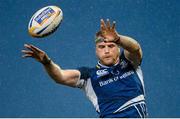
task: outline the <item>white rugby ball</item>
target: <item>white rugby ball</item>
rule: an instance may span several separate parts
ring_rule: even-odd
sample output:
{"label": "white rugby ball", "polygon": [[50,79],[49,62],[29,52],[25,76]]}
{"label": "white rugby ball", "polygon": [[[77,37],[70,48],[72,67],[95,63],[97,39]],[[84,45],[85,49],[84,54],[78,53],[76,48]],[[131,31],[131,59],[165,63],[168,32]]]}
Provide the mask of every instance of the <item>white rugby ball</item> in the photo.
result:
{"label": "white rugby ball", "polygon": [[37,11],[31,18],[28,25],[28,30],[29,34],[33,37],[35,37],[39,38],[47,36],[53,33],[59,26],[62,21],[63,17],[63,13],[61,9],[59,7],[55,6],[47,6],[45,7],[44,7]]}

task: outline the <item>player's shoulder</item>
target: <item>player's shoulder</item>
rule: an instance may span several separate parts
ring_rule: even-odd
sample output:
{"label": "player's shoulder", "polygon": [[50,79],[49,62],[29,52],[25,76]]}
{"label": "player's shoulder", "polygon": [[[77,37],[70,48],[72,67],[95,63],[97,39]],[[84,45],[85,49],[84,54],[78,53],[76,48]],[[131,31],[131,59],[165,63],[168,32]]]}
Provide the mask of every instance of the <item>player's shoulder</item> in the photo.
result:
{"label": "player's shoulder", "polygon": [[92,67],[82,66],[83,67],[78,67],[77,70],[79,70],[81,72],[90,72],[94,70],[95,68],[96,67]]}
{"label": "player's shoulder", "polygon": [[84,67],[80,67],[76,69],[79,70],[81,75],[81,79],[86,79],[90,77],[91,77],[92,73],[95,71],[96,67],[92,67],[82,66]]}

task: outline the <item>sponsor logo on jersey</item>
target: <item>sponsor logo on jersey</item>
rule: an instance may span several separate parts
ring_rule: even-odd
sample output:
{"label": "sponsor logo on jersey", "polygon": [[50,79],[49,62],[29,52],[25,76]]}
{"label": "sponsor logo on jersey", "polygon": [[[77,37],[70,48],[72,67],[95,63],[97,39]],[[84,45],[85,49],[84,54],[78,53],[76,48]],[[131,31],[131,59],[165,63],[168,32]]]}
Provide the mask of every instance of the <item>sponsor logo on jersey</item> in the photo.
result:
{"label": "sponsor logo on jersey", "polygon": [[109,74],[109,73],[107,69],[103,69],[101,70],[97,70],[96,73],[98,77],[104,76]]}
{"label": "sponsor logo on jersey", "polygon": [[100,81],[99,83],[100,87],[104,86],[117,81],[125,78],[135,73],[132,71],[128,71],[130,72],[127,72],[123,74],[120,76],[116,76],[107,80],[103,81]]}
{"label": "sponsor logo on jersey", "polygon": [[119,75],[120,74],[119,70],[113,70],[110,72],[114,75]]}

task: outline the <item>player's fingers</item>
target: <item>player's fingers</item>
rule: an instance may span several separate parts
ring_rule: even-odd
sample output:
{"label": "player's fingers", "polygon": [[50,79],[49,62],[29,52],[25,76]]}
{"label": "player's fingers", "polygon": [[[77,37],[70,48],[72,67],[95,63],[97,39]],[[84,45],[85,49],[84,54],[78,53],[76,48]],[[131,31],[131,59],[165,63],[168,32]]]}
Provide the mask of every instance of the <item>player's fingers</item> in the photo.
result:
{"label": "player's fingers", "polygon": [[38,48],[33,45],[30,45],[30,46],[32,49],[34,51],[39,53],[40,52],[44,52],[42,50]]}
{"label": "player's fingers", "polygon": [[101,19],[101,26],[100,24],[101,28],[102,31],[106,29],[106,25],[103,19]]}
{"label": "player's fingers", "polygon": [[45,53],[43,51],[36,47],[30,44],[25,44],[24,47],[28,49],[37,55],[41,53]]}
{"label": "player's fingers", "polygon": [[23,53],[25,54],[21,56],[24,58],[29,57],[33,57],[33,53],[34,55],[33,51],[28,50],[30,51],[25,50],[21,50],[22,54]]}
{"label": "player's fingers", "polygon": [[25,54],[21,56],[23,57],[22,58],[34,57],[33,56],[32,54]]}
{"label": "player's fingers", "polygon": [[30,50],[31,50],[31,49],[30,45],[26,44],[24,44],[24,47]]}
{"label": "player's fingers", "polygon": [[22,53],[27,54],[33,54],[33,52],[32,51],[22,50],[21,51]]}
{"label": "player's fingers", "polygon": [[114,21],[113,20],[112,29],[113,30],[115,30],[115,26],[116,22]]}
{"label": "player's fingers", "polygon": [[111,30],[110,29],[110,21],[111,20],[107,19],[107,29]]}
{"label": "player's fingers", "polygon": [[36,53],[36,52],[31,46],[31,44],[24,44],[24,47],[27,49]]}

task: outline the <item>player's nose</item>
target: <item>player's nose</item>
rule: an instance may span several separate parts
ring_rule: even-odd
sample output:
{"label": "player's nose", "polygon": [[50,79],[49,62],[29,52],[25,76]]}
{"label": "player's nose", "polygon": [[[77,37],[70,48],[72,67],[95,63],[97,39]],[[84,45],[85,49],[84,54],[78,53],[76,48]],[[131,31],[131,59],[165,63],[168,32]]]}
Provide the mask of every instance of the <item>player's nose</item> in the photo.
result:
{"label": "player's nose", "polygon": [[109,48],[106,46],[104,49],[104,51],[106,54],[109,53]]}

